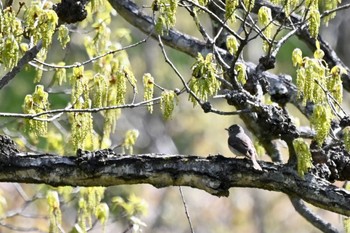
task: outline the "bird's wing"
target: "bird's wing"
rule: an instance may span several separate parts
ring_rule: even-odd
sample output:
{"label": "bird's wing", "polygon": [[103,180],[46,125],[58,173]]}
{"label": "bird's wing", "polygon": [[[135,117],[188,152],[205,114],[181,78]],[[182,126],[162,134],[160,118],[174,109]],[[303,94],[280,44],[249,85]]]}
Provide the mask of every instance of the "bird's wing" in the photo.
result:
{"label": "bird's wing", "polygon": [[[230,145],[233,147],[239,152],[243,155],[249,157],[251,157],[251,152],[249,151],[250,145],[249,147],[249,142],[251,145],[251,141],[250,139],[247,135],[243,134],[238,134],[235,136],[236,140],[232,140],[234,141],[233,145]],[[230,142],[232,143],[232,141]]]}

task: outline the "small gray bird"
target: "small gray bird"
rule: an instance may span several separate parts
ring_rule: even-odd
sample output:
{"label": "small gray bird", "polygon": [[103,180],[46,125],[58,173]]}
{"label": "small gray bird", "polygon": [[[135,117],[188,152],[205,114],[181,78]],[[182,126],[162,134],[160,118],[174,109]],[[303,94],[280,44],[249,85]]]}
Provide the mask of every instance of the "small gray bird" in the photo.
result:
{"label": "small gray bird", "polygon": [[252,142],[249,137],[245,134],[243,128],[240,126],[235,124],[226,129],[228,131],[229,135],[228,141],[228,145],[231,151],[238,156],[243,156],[246,158],[250,159],[253,163],[253,165],[254,169],[258,170],[262,170],[261,166],[257,163],[257,154],[254,146]]}

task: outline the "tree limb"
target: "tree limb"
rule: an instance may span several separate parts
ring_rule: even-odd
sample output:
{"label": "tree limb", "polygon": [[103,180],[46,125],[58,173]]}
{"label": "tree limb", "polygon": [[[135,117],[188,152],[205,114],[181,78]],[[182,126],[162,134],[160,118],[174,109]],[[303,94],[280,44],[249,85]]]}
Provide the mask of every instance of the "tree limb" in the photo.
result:
{"label": "tree limb", "polygon": [[126,184],[138,184],[145,183],[150,184],[158,188],[172,186],[188,186],[203,190],[213,195],[220,196],[228,196],[230,187],[247,187],[282,192],[293,197],[298,197],[320,208],[344,215],[350,216],[350,192],[335,186],[323,179],[308,173],[303,180],[294,169],[286,165],[280,165],[259,161],[264,170],[261,172],[253,169],[249,161],[243,159],[227,158],[219,155],[206,158],[195,156],[153,154],[129,155],[116,155],[108,149],[95,152],[89,152],[79,157],[63,157],[50,154],[28,155],[21,153],[11,153],[11,155],[1,152],[0,167],[0,182],[44,183],[55,186],[61,185],[84,186],[108,186]]}
{"label": "tree limb", "polygon": [[330,223],[326,222],[323,220],[309,209],[302,201],[301,199],[293,197],[290,197],[291,202],[293,205],[296,211],[302,216],[309,222],[314,226],[319,229],[323,232],[328,233],[338,233],[339,231],[333,226]]}

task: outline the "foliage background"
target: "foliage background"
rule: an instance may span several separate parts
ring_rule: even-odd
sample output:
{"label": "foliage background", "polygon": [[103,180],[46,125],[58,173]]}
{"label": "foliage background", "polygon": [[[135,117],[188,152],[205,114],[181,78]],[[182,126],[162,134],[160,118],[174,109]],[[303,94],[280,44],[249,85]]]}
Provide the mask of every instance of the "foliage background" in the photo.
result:
{"label": "foliage background", "polygon": [[[120,144],[127,129],[139,129],[140,135],[134,149],[134,153],[146,153],[150,152],[190,154],[206,156],[210,154],[222,154],[226,156],[233,156],[226,146],[227,135],[224,129],[234,123],[240,123],[238,116],[221,116],[213,114],[204,114],[201,108],[192,108],[192,104],[187,101],[187,96],[180,96],[179,103],[171,120],[165,122],[157,106],[151,116],[145,108],[126,109],[117,123],[117,128],[112,137],[113,144]],[[232,189],[228,198],[218,198],[201,191],[189,188],[183,188],[186,202],[193,225],[196,232],[245,232],[249,233],[260,232],[301,232],[319,232],[296,213],[287,196],[277,193],[259,190],[238,188]],[[140,218],[148,225],[142,228],[144,232],[189,232],[189,225],[186,218],[178,187],[157,189],[148,185],[139,185],[135,186],[121,186],[107,188],[105,199],[108,203],[111,197],[118,195],[126,198],[132,193],[144,200],[148,206],[148,212]],[[142,75],[148,72],[152,74],[158,84],[170,89],[180,85],[179,80],[164,60],[157,42],[150,39],[147,43],[127,51],[129,56],[134,74],[140,85]],[[0,112],[22,112],[22,106],[25,95],[34,91],[33,79],[34,75],[33,68],[28,67],[15,78],[0,94]],[[350,65],[349,46],[348,47],[350,15],[345,11],[338,13],[337,18],[329,23],[329,27],[322,27],[322,36],[329,41],[345,64]],[[73,33],[72,39],[68,47],[63,51],[55,40],[50,50],[47,62],[56,62],[64,58],[68,64],[89,59],[83,48],[83,33]],[[41,185],[37,185],[15,184],[1,183],[0,192],[7,202],[6,211],[22,208],[25,201],[18,191],[22,189],[28,197],[39,194],[48,188]],[[5,221],[17,226],[26,226],[31,225],[47,231],[47,220],[39,217],[46,213],[48,208],[45,199],[34,202],[27,207],[24,212],[40,218],[26,218],[16,217]],[[291,59],[291,51],[297,47],[303,48],[304,53],[311,53],[298,39],[294,38],[284,45],[277,58],[276,74],[280,72],[293,74]],[[171,49],[167,49],[172,60],[184,77],[191,77],[191,67],[195,60]],[[119,15],[112,17],[111,32],[117,32],[125,29],[129,30],[133,43],[146,36],[126,23]],[[200,37],[190,16],[179,8],[176,27],[190,34]],[[116,209],[106,228],[106,232],[122,232],[128,227],[124,214]],[[76,200],[73,199],[62,207],[63,220],[65,229],[70,229],[76,216]],[[262,56],[261,41],[255,40],[245,52],[245,60],[256,61]],[[341,229],[341,219],[339,215],[316,209],[315,212]],[[9,124],[10,119],[0,119],[2,133],[15,132],[21,130],[15,122]],[[64,107],[63,100],[67,101],[67,96],[63,94],[50,94],[50,102],[57,107]],[[293,108],[288,107],[293,115],[299,118],[301,126],[309,123]],[[52,77],[53,72],[46,72],[41,82],[48,85]],[[231,110],[223,100],[216,100],[222,109]],[[138,5],[150,6],[152,1],[137,1]],[[98,225],[90,232],[102,232],[102,226]],[[3,227],[0,220],[0,232],[14,232]],[[121,37],[120,42],[124,45],[130,43]],[[343,103],[349,101],[349,96],[345,96]],[[39,146],[44,150],[46,145],[42,142]],[[97,130],[102,130],[101,125],[97,122]],[[268,156],[261,156],[261,160],[268,160]],[[348,111],[350,106],[343,106]]]}

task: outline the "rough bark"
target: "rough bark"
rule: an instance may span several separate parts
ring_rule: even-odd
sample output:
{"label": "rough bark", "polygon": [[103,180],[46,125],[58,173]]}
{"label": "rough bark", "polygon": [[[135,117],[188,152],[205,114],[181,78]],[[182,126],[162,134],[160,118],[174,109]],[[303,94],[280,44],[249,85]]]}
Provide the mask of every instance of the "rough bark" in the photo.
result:
{"label": "rough bark", "polygon": [[94,152],[85,152],[77,156],[65,157],[49,154],[30,155],[23,153],[2,153],[0,163],[0,182],[43,183],[55,186],[63,185],[82,186],[108,186],[126,184],[150,184],[158,188],[172,186],[188,186],[203,190],[213,195],[220,196],[228,196],[230,187],[239,187],[257,188],[272,191],[282,192],[292,197],[298,197],[309,203],[329,211],[350,216],[350,192],[335,186],[327,181],[312,174],[308,174],[302,179],[293,168],[286,165],[278,165],[259,161],[264,171],[258,171],[252,168],[250,161],[242,159],[228,158],[218,155],[205,157],[178,155],[150,154],[134,155],[119,155],[110,150],[103,150]]}

